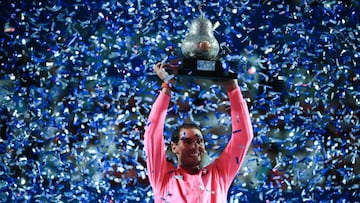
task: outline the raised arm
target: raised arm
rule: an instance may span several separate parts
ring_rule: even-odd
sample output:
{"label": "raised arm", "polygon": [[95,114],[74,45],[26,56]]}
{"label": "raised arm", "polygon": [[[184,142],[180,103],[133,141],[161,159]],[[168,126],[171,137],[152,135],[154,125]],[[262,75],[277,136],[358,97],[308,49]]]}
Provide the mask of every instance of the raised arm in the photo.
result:
{"label": "raised arm", "polygon": [[[166,158],[165,147],[163,133],[164,125],[169,104],[170,100],[171,90],[165,86],[164,86],[158,96],[153,105],[149,116],[146,125],[144,137],[144,144],[145,150],[147,157],[147,166],[149,179],[150,183],[154,186],[160,185],[165,173],[167,173],[168,168],[168,164]],[[161,64],[157,63],[154,67],[155,72],[157,72],[158,76],[162,78],[158,71],[161,67]]]}
{"label": "raised arm", "polygon": [[147,158],[147,166],[150,184],[159,184],[162,178],[164,173],[164,168],[166,171],[166,160],[165,147],[163,135],[163,130],[168,106],[170,99],[170,97],[162,92],[160,92],[159,96],[154,103],[147,121],[144,137],[144,145]]}
{"label": "raised arm", "polygon": [[232,136],[228,144],[222,153],[218,160],[216,160],[216,165],[221,171],[223,175],[225,183],[229,187],[233,179],[236,175],[242,164],[253,137],[253,131],[251,123],[248,109],[247,104],[244,99],[238,86],[237,81],[233,80],[234,81],[228,81],[222,84],[225,88],[229,97],[231,110],[232,128]]}

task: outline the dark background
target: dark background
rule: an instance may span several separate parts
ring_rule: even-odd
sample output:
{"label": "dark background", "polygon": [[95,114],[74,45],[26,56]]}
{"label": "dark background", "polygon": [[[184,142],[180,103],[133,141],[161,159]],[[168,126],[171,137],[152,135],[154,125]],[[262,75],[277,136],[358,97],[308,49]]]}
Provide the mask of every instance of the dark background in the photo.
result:
{"label": "dark background", "polygon": [[[229,193],[229,202],[356,202],[359,198],[359,168],[360,45],[359,1],[258,1],[254,0],[230,1],[85,1],[81,0],[15,1],[1,1],[0,30],[0,202],[152,202],[152,191],[147,180],[142,138],[147,117],[161,84],[152,74],[152,65],[169,55],[168,62],[175,63],[181,58],[180,45],[188,30],[186,25],[199,15],[198,5],[203,4],[202,9],[212,22],[221,22],[214,34],[222,47],[219,57],[226,67],[238,73],[242,91],[248,103],[254,129],[254,139],[245,161]],[[224,147],[231,133],[229,110],[225,91],[208,80],[188,79],[178,81],[178,93],[174,94],[168,116],[165,135],[168,139],[171,132],[178,124],[189,120],[200,123],[206,132],[206,146],[212,158],[216,158]]]}

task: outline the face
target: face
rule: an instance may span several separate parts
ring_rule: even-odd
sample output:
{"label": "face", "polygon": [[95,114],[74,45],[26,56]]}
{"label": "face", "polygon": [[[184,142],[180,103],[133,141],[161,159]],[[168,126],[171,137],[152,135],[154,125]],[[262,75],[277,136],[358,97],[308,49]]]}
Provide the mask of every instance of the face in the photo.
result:
{"label": "face", "polygon": [[195,167],[199,166],[205,151],[204,142],[203,136],[199,130],[195,128],[184,128],[180,130],[179,139],[178,143],[172,143],[172,151],[177,155],[178,161],[180,166],[187,167]]}

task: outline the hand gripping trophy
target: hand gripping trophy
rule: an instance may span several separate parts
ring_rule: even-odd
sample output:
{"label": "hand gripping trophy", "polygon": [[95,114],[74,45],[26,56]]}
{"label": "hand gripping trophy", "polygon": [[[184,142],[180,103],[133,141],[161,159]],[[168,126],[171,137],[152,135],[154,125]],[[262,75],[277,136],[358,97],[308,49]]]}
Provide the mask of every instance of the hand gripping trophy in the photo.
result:
{"label": "hand gripping trophy", "polygon": [[182,63],[178,71],[178,76],[182,76],[199,77],[218,80],[233,79],[237,79],[237,74],[224,70],[220,62],[217,58],[219,51],[219,44],[215,37],[213,33],[217,26],[214,26],[205,16],[203,12],[199,17],[193,20],[189,28],[189,31],[181,45],[181,49],[184,56]]}

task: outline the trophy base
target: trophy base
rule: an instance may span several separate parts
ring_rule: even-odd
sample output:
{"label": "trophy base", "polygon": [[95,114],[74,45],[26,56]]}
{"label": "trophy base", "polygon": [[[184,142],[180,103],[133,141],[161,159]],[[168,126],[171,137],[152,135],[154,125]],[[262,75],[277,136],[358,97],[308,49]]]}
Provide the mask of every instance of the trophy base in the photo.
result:
{"label": "trophy base", "polygon": [[216,60],[209,60],[198,58],[186,58],[182,60],[182,63],[177,72],[177,76],[180,77],[202,78],[205,79],[218,80],[220,81],[232,79],[237,79],[237,74],[235,73],[224,70],[220,62]]}

